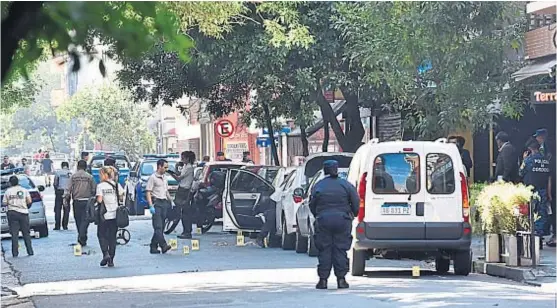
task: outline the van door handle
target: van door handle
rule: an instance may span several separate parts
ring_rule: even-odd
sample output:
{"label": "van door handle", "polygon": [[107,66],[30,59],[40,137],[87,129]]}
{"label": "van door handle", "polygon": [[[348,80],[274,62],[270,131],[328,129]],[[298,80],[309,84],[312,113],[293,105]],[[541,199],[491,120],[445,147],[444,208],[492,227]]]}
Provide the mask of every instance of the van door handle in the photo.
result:
{"label": "van door handle", "polygon": [[416,216],[424,216],[424,211],[425,203],[423,202],[417,202],[416,205]]}

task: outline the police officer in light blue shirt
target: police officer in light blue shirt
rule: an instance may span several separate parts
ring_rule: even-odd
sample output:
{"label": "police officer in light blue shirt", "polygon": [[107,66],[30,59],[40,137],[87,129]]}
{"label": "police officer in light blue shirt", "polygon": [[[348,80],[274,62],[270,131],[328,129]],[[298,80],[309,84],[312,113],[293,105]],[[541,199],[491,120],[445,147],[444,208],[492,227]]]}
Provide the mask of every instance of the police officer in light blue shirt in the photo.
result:
{"label": "police officer in light blue shirt", "polygon": [[318,259],[319,260],[318,269],[319,282],[316,286],[317,289],[327,289],[327,280],[330,275],[331,268],[334,266],[334,272],[337,279],[338,288],[340,289],[349,287],[345,277],[349,269],[349,261],[347,256],[347,252],[350,248],[352,241],[351,231],[353,218],[358,215],[359,205],[359,197],[354,186],[343,179],[338,177],[338,162],[335,160],[328,160],[324,162],[324,173],[326,177],[318,182],[311,191],[309,208],[316,219],[315,226],[315,233],[314,237],[316,246],[319,252]]}
{"label": "police officer in light blue shirt", "polygon": [[[61,167],[63,168],[55,172],[54,184],[53,184],[55,191],[55,205],[54,209],[55,215],[55,226],[54,230],[60,230],[61,224],[64,230],[68,230],[69,210],[70,212],[69,206],[66,201],[66,194],[68,194],[70,189],[70,183],[71,173],[68,162],[62,162]],[[61,215],[63,210],[63,216]]]}

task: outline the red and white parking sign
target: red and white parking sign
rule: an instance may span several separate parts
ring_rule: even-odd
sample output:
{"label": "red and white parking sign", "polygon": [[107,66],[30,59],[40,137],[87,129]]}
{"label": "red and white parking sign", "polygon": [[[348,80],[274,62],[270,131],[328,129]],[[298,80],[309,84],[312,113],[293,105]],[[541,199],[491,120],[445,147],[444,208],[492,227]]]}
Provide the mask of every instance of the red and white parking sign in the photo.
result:
{"label": "red and white parking sign", "polygon": [[232,136],[234,132],[234,126],[231,121],[225,119],[220,121],[216,124],[216,133],[220,136],[224,138],[226,138]]}

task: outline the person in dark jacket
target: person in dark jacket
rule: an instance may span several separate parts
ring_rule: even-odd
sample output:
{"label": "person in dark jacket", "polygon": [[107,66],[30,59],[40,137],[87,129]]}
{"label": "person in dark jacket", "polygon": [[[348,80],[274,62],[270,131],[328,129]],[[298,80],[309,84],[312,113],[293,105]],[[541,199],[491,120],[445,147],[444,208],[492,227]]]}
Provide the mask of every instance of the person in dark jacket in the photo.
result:
{"label": "person in dark jacket", "polygon": [[496,141],[499,149],[499,153],[497,157],[495,175],[493,181],[502,180],[508,182],[516,182],[518,178],[518,157],[514,146],[510,143],[510,139],[508,134],[504,132],[499,132],[496,136]]}
{"label": "person in dark jacket", "polygon": [[316,246],[319,252],[318,258],[319,262],[317,271],[319,277],[319,281],[315,288],[320,289],[327,289],[327,282],[332,267],[334,266],[334,272],[337,279],[337,284],[339,289],[350,288],[345,278],[349,268],[349,261],[347,255],[347,250],[351,248],[352,238],[351,234],[352,226],[352,220],[358,213],[360,201],[355,187],[346,181],[338,177],[338,162],[335,160],[328,160],[324,162],[324,174],[328,176],[319,181],[313,188],[311,193],[309,206],[312,213],[316,218],[314,227],[315,231],[314,237]]}
{"label": "person in dark jacket", "polygon": [[452,136],[447,140],[450,142],[456,144],[461,156],[462,161],[467,173],[467,177],[470,177],[470,173],[473,166],[473,163],[470,152],[466,149],[464,147],[466,141],[464,137],[460,136]]}

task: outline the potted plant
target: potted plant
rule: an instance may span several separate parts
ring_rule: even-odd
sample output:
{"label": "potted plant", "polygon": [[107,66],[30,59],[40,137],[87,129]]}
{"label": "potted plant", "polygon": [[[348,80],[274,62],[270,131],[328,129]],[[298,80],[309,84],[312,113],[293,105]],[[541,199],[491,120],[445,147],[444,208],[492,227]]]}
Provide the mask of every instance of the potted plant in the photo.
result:
{"label": "potted plant", "polygon": [[[530,200],[537,197],[533,192],[533,187],[522,184],[516,184],[500,181],[486,186],[477,197],[476,206],[480,214],[481,225],[486,237],[486,262],[500,262],[500,256],[503,255],[507,265],[515,266],[518,265],[518,251],[516,233],[519,230],[527,230],[529,226],[528,215]],[[502,238],[504,245],[499,242]]]}

